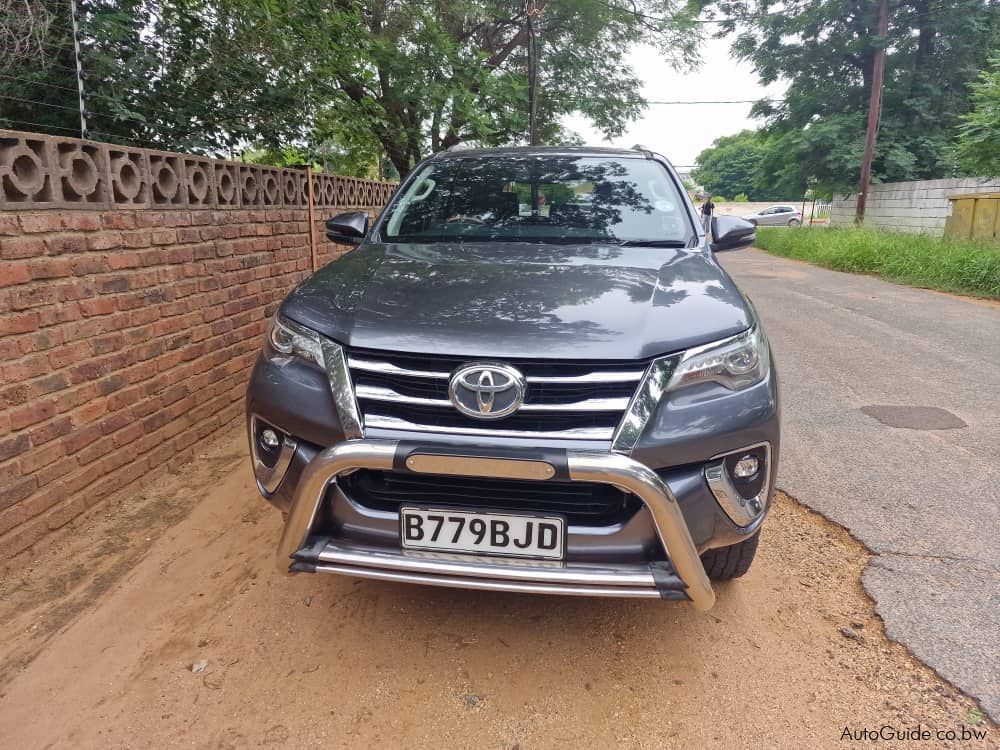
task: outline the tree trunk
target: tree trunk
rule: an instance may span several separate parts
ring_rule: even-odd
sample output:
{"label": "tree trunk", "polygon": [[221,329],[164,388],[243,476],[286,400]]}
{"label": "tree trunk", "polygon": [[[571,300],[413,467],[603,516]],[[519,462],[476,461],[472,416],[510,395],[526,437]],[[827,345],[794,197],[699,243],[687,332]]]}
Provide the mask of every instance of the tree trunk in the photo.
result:
{"label": "tree trunk", "polygon": [[443,105],[436,105],[433,114],[431,128],[431,149],[432,153],[436,153],[442,149],[441,142],[440,127]]}
{"label": "tree trunk", "polygon": [[402,144],[387,134],[379,138],[390,160],[399,174],[401,180],[405,178],[411,170],[410,162],[406,146]]}

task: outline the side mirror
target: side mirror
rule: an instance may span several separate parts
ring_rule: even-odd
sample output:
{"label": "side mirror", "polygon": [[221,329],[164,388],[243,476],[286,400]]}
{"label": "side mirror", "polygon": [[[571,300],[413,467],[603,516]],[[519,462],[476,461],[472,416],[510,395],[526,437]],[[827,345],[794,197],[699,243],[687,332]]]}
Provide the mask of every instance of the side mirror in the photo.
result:
{"label": "side mirror", "polygon": [[756,225],[735,216],[718,216],[711,219],[711,228],[712,242],[710,247],[713,252],[724,250],[730,250],[749,246],[754,243],[756,235]]}
{"label": "side mirror", "polygon": [[368,213],[363,212],[348,212],[334,216],[326,221],[326,235],[329,240],[337,243],[359,245],[368,231],[369,219]]}

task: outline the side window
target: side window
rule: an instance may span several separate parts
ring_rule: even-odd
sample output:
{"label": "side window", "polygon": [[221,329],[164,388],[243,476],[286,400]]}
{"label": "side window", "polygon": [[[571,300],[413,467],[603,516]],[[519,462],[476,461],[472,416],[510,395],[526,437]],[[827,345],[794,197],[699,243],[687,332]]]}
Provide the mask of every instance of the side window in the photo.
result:
{"label": "side window", "polygon": [[396,205],[393,213],[390,217],[387,227],[389,234],[394,235],[400,233],[413,232],[418,231],[425,226],[432,217],[440,200],[440,191],[435,191],[437,185],[432,176],[433,170],[428,168],[425,173],[419,180]]}

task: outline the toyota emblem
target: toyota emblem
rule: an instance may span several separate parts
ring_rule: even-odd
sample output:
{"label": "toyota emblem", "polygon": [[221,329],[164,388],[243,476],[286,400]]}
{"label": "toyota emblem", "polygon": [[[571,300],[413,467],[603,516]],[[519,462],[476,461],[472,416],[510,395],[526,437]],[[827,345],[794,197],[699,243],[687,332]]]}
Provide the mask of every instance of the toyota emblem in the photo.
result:
{"label": "toyota emblem", "polygon": [[452,375],[449,385],[449,393],[452,404],[462,413],[468,416],[480,419],[498,419],[512,414],[518,410],[522,404],[525,396],[526,382],[524,377],[516,368],[501,364],[480,364],[468,364],[460,368]]}

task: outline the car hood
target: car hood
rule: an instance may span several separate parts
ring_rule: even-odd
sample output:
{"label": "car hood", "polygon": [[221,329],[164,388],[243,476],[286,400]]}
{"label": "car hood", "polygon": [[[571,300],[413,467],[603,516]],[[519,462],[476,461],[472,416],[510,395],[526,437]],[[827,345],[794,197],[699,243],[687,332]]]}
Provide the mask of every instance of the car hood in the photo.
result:
{"label": "car hood", "polygon": [[751,315],[737,287],[710,255],[704,251],[590,244],[573,246],[527,243],[451,244],[392,244],[366,243],[331,263],[300,284],[283,302],[281,314],[350,347],[416,353],[436,353],[472,357],[632,360],[664,354],[739,333],[750,326]]}

